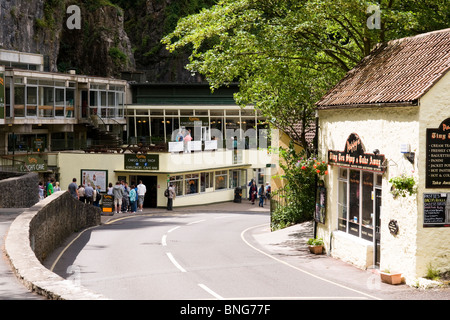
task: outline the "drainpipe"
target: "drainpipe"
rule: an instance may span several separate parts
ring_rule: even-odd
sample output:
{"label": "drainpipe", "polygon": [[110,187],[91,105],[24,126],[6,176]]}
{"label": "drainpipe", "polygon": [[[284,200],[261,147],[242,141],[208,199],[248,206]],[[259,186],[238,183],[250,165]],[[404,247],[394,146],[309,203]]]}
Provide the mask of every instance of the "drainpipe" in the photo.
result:
{"label": "drainpipe", "polygon": [[[315,114],[315,135],[313,143],[313,151],[316,157],[318,157],[318,147],[319,127],[319,115],[318,110],[316,107]],[[313,222],[313,238],[315,239],[317,236],[317,223],[314,217]],[[315,192],[316,190],[315,196],[317,196],[318,179],[316,174],[315,183]]]}

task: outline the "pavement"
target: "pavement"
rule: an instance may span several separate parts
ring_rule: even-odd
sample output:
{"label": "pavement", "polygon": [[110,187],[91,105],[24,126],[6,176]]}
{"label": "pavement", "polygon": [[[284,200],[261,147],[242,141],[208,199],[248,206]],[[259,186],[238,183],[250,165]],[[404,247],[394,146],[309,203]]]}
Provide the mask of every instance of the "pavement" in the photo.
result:
{"label": "pavement", "polygon": [[[365,293],[368,298],[407,300],[413,299],[418,300],[450,300],[450,291],[449,287],[421,290],[404,285],[393,286],[380,282],[377,270],[362,270],[326,254],[318,255],[311,254],[307,248],[306,241],[313,236],[313,222],[305,222],[280,230],[271,232],[269,225],[256,227],[248,231],[248,236],[252,237],[256,249],[267,254],[267,255],[300,271],[308,273],[324,281],[332,282],[338,285],[351,288],[356,291]],[[0,244],[1,248],[0,271],[0,300],[45,300],[42,296],[29,292],[13,273],[4,251],[4,240],[10,224],[24,209],[0,209]],[[228,202],[208,205],[176,208],[172,211],[168,211],[164,208],[144,208],[144,211],[133,214],[129,213],[120,213],[112,215],[102,215],[101,220],[102,224],[131,215],[147,214],[164,215],[216,212],[264,212],[269,214],[269,204],[262,207],[243,199],[241,203]]]}

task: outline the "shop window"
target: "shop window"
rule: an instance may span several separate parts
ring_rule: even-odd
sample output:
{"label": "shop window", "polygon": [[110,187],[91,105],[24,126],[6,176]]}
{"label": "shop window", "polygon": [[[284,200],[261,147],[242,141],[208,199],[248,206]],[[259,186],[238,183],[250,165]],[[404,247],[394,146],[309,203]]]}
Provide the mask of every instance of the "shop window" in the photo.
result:
{"label": "shop window", "polygon": [[213,172],[202,172],[200,176],[200,191],[203,192],[210,188],[213,188],[214,181],[213,180],[214,175]]}
{"label": "shop window", "polygon": [[173,176],[169,177],[169,180],[175,188],[176,196],[182,196],[183,194],[183,176],[181,175],[176,175],[178,176]]}
{"label": "shop window", "polygon": [[374,203],[374,196],[377,189],[381,189],[382,175],[367,171],[344,169],[340,167],[338,179],[338,229],[352,235],[360,237],[367,240],[372,241],[373,237],[373,223],[375,206]]}
{"label": "shop window", "polygon": [[228,175],[226,170],[221,170],[223,171],[216,171],[215,174],[215,190],[227,189],[227,183]]}
{"label": "shop window", "polygon": [[195,194],[199,193],[199,174],[189,174],[185,175],[185,194]]}

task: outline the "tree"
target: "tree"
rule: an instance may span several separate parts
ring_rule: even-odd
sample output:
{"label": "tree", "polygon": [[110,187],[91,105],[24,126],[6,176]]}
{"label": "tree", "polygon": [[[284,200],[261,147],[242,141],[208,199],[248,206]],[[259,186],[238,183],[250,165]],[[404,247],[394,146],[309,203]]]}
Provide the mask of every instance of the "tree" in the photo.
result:
{"label": "tree", "polygon": [[205,77],[213,90],[237,81],[240,89],[235,98],[239,105],[253,104],[276,127],[287,133],[307,150],[311,147],[305,139],[314,118],[314,103],[347,72],[372,50],[375,44],[396,38],[446,27],[449,9],[444,0],[426,0],[426,6],[419,0],[382,0],[379,5],[381,12],[379,28],[369,29],[366,22],[375,12],[367,12],[370,3],[360,0],[221,0],[214,6],[179,20],[176,29],[161,40],[171,52],[187,47],[191,49],[190,62],[186,68],[193,73],[199,73]]}

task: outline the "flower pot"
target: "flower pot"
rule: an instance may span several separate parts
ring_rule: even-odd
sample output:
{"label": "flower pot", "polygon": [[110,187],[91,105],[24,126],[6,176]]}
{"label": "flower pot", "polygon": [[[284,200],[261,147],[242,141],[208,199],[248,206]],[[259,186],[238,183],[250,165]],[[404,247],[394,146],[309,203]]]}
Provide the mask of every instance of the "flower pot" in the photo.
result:
{"label": "flower pot", "polygon": [[311,253],[316,254],[322,254],[323,252],[323,245],[309,245],[309,249]]}
{"label": "flower pot", "polygon": [[386,283],[395,285],[403,283],[402,282],[402,274],[400,273],[394,273],[380,272],[380,275],[381,281]]}

